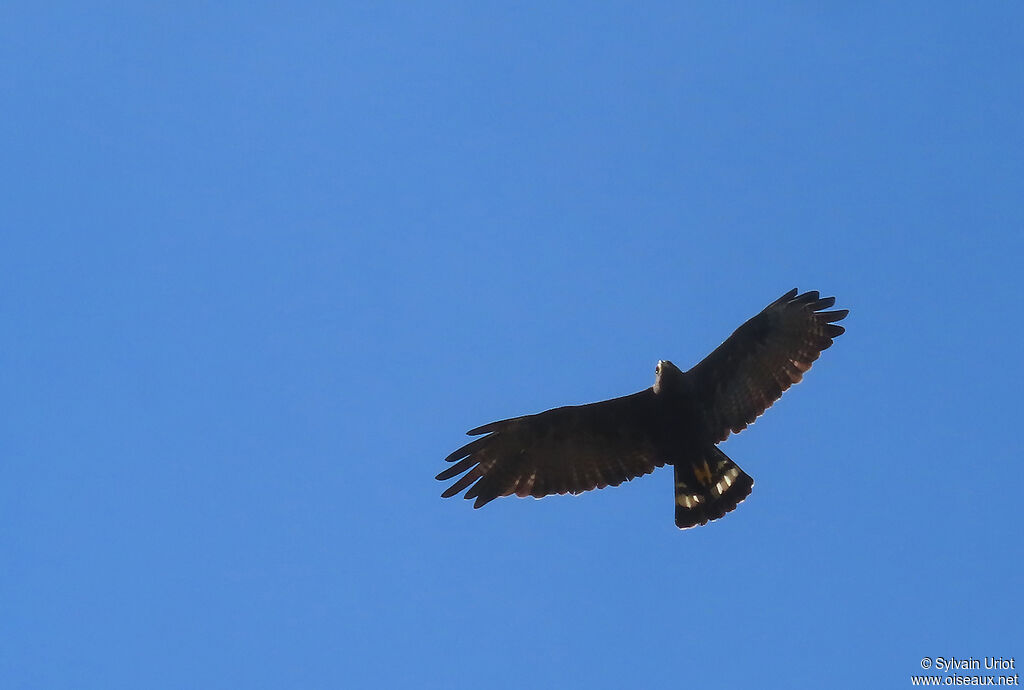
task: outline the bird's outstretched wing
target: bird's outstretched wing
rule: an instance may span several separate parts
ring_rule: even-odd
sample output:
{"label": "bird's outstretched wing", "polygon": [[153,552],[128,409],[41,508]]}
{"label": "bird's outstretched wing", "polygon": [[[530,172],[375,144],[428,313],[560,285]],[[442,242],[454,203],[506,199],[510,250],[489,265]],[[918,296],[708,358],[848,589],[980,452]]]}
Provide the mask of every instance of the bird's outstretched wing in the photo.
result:
{"label": "bird's outstretched wing", "polygon": [[794,288],[769,305],[760,313],[743,324],[722,344],[687,373],[691,380],[699,407],[702,411],[706,431],[717,441],[725,440],[730,432],[739,432],[751,423],[778,399],[793,383],[797,383],[823,351],[832,345],[833,339],[844,333],[844,328],[834,323],[846,317],[849,310],[821,311],[834,305],[835,297],[820,298],[817,290],[798,295]]}
{"label": "bird's outstretched wing", "polygon": [[579,493],[592,489],[612,486],[649,473],[666,462],[655,447],[650,429],[656,397],[651,388],[635,394],[587,405],[563,407],[532,415],[494,422],[471,430],[469,435],[488,434],[451,453],[445,460],[454,464],[436,476],[440,481],[466,473],[441,495],[450,498],[468,487],[465,498],[475,499],[474,508],[478,508],[497,497],[511,495],[542,497],[550,494]]}

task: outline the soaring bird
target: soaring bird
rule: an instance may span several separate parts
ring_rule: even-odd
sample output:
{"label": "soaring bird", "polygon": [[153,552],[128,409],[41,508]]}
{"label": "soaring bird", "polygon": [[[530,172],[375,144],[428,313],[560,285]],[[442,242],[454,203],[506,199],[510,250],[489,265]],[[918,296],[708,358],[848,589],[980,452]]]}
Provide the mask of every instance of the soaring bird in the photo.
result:
{"label": "soaring bird", "polygon": [[470,430],[467,435],[484,435],[451,453],[445,460],[453,464],[435,477],[443,481],[464,474],[441,495],[448,498],[468,489],[464,495],[478,508],[500,496],[540,497],[615,486],[670,463],[675,469],[675,525],[681,529],[707,524],[733,510],[752,490],[754,480],[716,446],[730,435],[746,428],[807,372],[845,328],[834,323],[847,317],[848,310],[822,311],[835,305],[835,297],[821,298],[816,290],[800,294],[793,288],[742,325],[713,352],[685,373],[665,359],[656,365],[654,386],[633,394],[591,404],[560,407],[536,414],[496,421]]}

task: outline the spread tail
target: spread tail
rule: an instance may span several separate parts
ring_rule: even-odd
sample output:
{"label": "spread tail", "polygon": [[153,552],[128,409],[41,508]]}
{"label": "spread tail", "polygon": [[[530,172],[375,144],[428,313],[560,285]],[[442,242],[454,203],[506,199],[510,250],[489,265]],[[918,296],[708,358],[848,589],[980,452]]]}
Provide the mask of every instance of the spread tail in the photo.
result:
{"label": "spread tail", "polygon": [[750,494],[754,480],[714,445],[707,447],[702,453],[688,460],[681,461],[675,464],[675,521],[678,528],[683,529],[706,524],[710,521],[723,517],[727,512],[731,511]]}

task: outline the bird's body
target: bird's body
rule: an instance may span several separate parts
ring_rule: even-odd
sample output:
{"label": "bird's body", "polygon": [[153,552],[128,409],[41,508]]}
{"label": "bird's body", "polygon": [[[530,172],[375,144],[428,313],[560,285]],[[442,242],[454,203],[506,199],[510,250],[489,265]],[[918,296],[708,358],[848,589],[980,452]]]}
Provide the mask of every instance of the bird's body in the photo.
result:
{"label": "bird's body", "polygon": [[844,330],[833,323],[845,317],[848,311],[821,312],[834,304],[834,298],[820,299],[817,291],[799,295],[792,289],[741,326],[720,347],[686,373],[667,361],[658,362],[654,386],[635,394],[586,405],[555,408],[542,413],[498,421],[470,430],[469,435],[487,434],[450,454],[446,460],[455,463],[436,477],[441,481],[466,473],[441,495],[448,498],[468,488],[465,496],[478,508],[501,495],[538,496],[578,492],[620,484],[669,463],[675,466],[676,524],[682,529],[708,523],[735,508],[750,492],[754,481],[715,445],[730,434],[746,427],[806,372],[814,361]]}

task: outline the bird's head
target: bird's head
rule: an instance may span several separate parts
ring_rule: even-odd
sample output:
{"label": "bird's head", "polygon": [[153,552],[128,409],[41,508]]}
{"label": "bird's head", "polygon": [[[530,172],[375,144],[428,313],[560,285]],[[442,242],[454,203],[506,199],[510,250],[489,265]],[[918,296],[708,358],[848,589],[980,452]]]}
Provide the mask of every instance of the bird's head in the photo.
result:
{"label": "bird's head", "polygon": [[665,360],[659,360],[655,372],[656,376],[653,388],[655,393],[660,393],[665,390],[671,390],[683,379],[683,374],[671,361]]}

